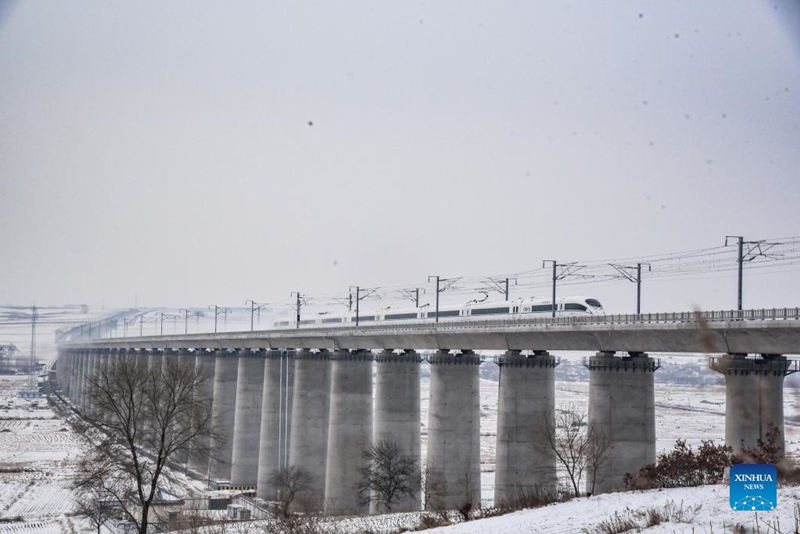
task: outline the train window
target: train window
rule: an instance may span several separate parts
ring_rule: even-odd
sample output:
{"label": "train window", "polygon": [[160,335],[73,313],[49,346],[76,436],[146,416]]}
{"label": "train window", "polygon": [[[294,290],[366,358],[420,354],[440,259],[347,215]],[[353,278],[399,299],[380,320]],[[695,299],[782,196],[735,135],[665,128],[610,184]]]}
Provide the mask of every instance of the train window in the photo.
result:
{"label": "train window", "polygon": [[315,320],[301,320],[300,323],[301,325],[314,324],[315,322]]}
{"label": "train window", "polygon": [[550,304],[544,304],[542,305],[533,305],[531,308],[531,312],[540,312],[551,311],[552,309],[552,305]]}
{"label": "train window", "polygon": [[596,307],[602,307],[599,301],[595,299],[586,299],[586,303],[591,306]]}
{"label": "train window", "polygon": [[359,316],[358,320],[360,321],[358,322],[369,321],[374,321],[375,319],[374,315],[372,316]]}
{"label": "train window", "polygon": [[508,307],[498,307],[494,308],[472,309],[471,311],[471,315],[499,314],[508,313]]}
{"label": "train window", "polygon": [[586,311],[587,307],[581,304],[577,303],[566,303],[565,302],[564,307],[565,310],[569,310]]}
{"label": "train window", "polygon": [[[459,310],[448,310],[444,311],[439,311],[438,314],[439,317],[449,317],[458,316],[459,314]],[[436,315],[435,311],[433,311],[428,313],[428,317],[435,317]]]}
{"label": "train window", "polygon": [[327,318],[322,320],[322,323],[340,323],[342,322],[342,318]]}
{"label": "train window", "polygon": [[412,319],[417,318],[417,313],[412,312],[410,313],[403,313],[387,314],[385,317],[386,320],[391,320]]}

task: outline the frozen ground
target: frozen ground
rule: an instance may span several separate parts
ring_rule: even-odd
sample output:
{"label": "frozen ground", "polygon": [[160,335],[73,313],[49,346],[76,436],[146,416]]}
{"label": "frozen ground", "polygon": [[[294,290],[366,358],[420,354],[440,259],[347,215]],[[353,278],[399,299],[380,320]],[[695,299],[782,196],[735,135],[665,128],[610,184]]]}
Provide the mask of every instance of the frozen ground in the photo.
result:
{"label": "frozen ground", "polygon": [[68,525],[71,521],[64,514],[73,511],[74,503],[72,492],[69,487],[76,459],[81,449],[80,440],[63,420],[58,418],[45,399],[23,399],[16,396],[17,391],[27,387],[27,377],[0,375],[0,519],[9,520],[20,517],[23,521],[0,523],[0,534],[10,533],[51,534],[71,531]]}
{"label": "frozen ground", "polygon": [[641,515],[651,509],[662,511],[669,509],[673,511],[671,520],[652,527],[631,531],[657,534],[688,533],[695,534],[733,532],[734,525],[747,528],[744,532],[779,533],[794,533],[797,523],[799,488],[795,487],[779,489],[778,508],[775,512],[735,512],[729,507],[727,486],[717,485],[692,488],[680,488],[608,494],[579,499],[543,507],[426,531],[431,533],[488,534],[563,534],[603,532],[599,529],[600,524],[614,516],[633,519],[641,525],[646,525]]}

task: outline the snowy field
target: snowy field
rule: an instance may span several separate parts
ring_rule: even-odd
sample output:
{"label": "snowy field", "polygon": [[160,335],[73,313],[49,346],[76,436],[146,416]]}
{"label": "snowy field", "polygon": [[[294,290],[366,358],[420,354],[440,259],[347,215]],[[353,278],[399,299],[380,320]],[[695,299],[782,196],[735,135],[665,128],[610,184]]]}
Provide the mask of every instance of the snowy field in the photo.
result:
{"label": "snowy field", "polygon": [[70,531],[70,520],[63,515],[74,509],[73,495],[69,487],[75,464],[81,449],[80,440],[63,420],[58,418],[45,399],[23,399],[16,396],[18,390],[27,388],[27,377],[0,375],[0,521],[21,518],[22,522],[0,522],[0,534],[10,533],[51,534]]}

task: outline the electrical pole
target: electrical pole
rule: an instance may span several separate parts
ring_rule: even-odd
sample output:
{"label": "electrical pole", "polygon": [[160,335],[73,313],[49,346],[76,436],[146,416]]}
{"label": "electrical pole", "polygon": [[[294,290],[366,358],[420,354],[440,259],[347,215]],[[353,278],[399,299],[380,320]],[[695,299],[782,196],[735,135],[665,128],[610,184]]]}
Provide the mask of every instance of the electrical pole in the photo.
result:
{"label": "electrical pole", "polygon": [[[561,280],[571,276],[575,276],[587,278],[591,278],[593,275],[575,275],[576,272],[584,268],[584,265],[579,265],[575,262],[563,264],[558,264],[556,260],[543,260],[542,264],[542,268],[544,268],[546,263],[552,263],[552,317],[556,317],[556,311],[557,307],[556,300],[556,284],[557,280]],[[558,269],[562,269],[559,273]]]}
{"label": "electrical pole", "polygon": [[737,256],[738,270],[737,297],[737,310],[740,311],[744,308],[742,307],[743,271],[743,263],[744,259],[743,248],[744,243],[743,236],[725,236],[725,246],[728,246],[728,239],[736,239],[738,243],[738,252]]}
{"label": "electrical pole", "polygon": [[356,303],[355,301],[356,309],[356,327],[358,327],[359,323],[359,311],[360,291],[360,287],[356,286]]}
{"label": "electrical pole", "polygon": [[188,334],[188,316],[189,312],[188,308],[184,309],[183,309],[185,317],[184,316],[185,322],[185,329],[184,334]]}
{"label": "electrical pole", "polygon": [[30,355],[31,377],[31,390],[35,390],[37,386],[36,371],[36,324],[38,316],[36,305],[32,306],[31,333],[31,348]]}
{"label": "electrical pole", "polygon": [[164,314],[163,312],[159,312],[160,314],[160,335],[163,335],[163,330]]}
{"label": "electrical pole", "polygon": [[208,309],[211,310],[213,306],[214,312],[214,333],[217,333],[219,307],[216,305],[209,305]]}
{"label": "electrical pole", "polygon": [[139,318],[140,334],[140,338],[143,334],[143,314],[140,314]]}
{"label": "electrical pole", "polygon": [[[641,296],[642,266],[645,264],[650,272],[652,269],[650,264],[640,262],[634,265],[626,265],[608,264],[613,268],[624,278],[632,282],[636,283],[636,294],[637,298],[636,311],[637,315],[641,313]],[[631,273],[635,271],[635,276]]]}
{"label": "electrical pole", "polygon": [[542,267],[544,268],[546,263],[552,263],[552,299],[551,303],[552,317],[554,318],[556,315],[556,292],[557,270],[557,265],[558,265],[556,260],[543,260]]}
{"label": "electrical pole", "polygon": [[250,303],[251,307],[251,318],[250,331],[254,331],[254,318],[256,306],[256,302],[253,300],[247,300],[246,299],[245,304]]}
{"label": "electrical pole", "polygon": [[439,304],[440,282],[440,275],[432,275],[427,277],[427,281],[430,282],[432,278],[435,279],[436,284],[435,299],[435,322],[438,323],[439,321]]}
{"label": "electrical pole", "polygon": [[292,295],[296,296],[296,328],[299,329],[301,312],[301,295],[299,291],[293,291],[289,293],[291,298]]}

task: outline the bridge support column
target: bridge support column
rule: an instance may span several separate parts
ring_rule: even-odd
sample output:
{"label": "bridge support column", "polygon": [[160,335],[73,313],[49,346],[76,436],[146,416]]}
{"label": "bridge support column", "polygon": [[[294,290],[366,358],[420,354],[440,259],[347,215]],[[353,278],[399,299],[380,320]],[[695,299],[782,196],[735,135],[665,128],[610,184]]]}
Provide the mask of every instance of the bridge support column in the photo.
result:
{"label": "bridge support column", "polygon": [[746,358],[746,354],[730,354],[717,358],[711,358],[710,367],[724,375],[726,387],[726,405],[725,438],[726,444],[732,447],[735,453],[740,453],[743,448],[756,447],[759,439],[766,442],[771,427],[776,427],[778,431],[778,444],[782,452],[784,444],[783,384],[785,376],[795,371],[790,370],[790,363],[784,356],[767,354],[756,359]]}
{"label": "bridge support column", "polygon": [[[413,459],[416,463],[417,467],[421,472],[420,437],[420,365],[421,359],[415,351],[411,350],[396,354],[389,350],[383,350],[376,357],[375,406],[373,436],[373,443],[377,444],[381,441],[387,441],[396,444],[402,456]],[[400,498],[392,504],[392,512],[418,511],[421,506],[420,487],[413,496]],[[374,514],[387,512],[378,502],[373,501],[370,505],[370,513]]]}
{"label": "bridge support column", "polygon": [[529,356],[520,355],[520,351],[508,351],[497,361],[500,368],[495,483],[495,505],[506,505],[533,495],[554,495],[556,490],[556,458],[547,438],[546,429],[554,428],[555,393],[554,389],[554,370],[557,361],[548,352],[538,351]]}
{"label": "bridge support column", "polygon": [[273,473],[288,466],[288,449],[290,441],[294,370],[294,351],[283,351],[274,349],[267,352],[264,368],[264,376],[258,461],[257,497],[269,500],[277,500],[279,488],[269,482]]}
{"label": "bridge support column", "polygon": [[289,456],[289,465],[309,472],[311,479],[310,487],[297,497],[296,509],[319,510],[324,506],[330,396],[330,351],[324,350],[314,353],[304,349],[297,352],[295,359],[295,370],[293,394],[292,427]]}
{"label": "bridge support column", "polygon": [[595,458],[596,469],[590,466],[587,470],[587,491],[594,493],[610,492],[621,488],[626,473],[634,474],[647,464],[654,463],[656,459],[654,393],[654,373],[659,365],[644,353],[631,353],[624,357],[615,357],[613,352],[599,352],[594,356],[589,358],[585,365],[589,369],[590,383],[588,417],[589,432],[593,437],[590,446],[590,459]]}
{"label": "bridge support column", "polygon": [[151,349],[148,354],[147,359],[148,372],[152,373],[161,373],[163,368],[163,361],[164,355],[161,349]]}
{"label": "bridge support column", "polygon": [[445,350],[439,350],[429,358],[430,366],[430,399],[428,423],[428,442],[426,468],[429,501],[425,504],[427,509],[447,508],[451,509],[469,506],[475,509],[480,507],[480,443],[479,367],[480,358],[471,351],[463,351],[459,354],[451,355]]}
{"label": "bridge support column", "polygon": [[[201,401],[212,403],[212,413],[213,411],[214,385],[215,373],[215,363],[216,359],[213,353],[200,349],[194,351],[194,363],[196,373],[203,378],[202,386],[195,392],[195,398]],[[207,439],[202,442],[193,442],[190,447],[189,455],[187,463],[189,469],[199,473],[203,476],[207,476],[209,467],[209,448],[211,445]]]}
{"label": "bridge support column", "polygon": [[240,350],[238,358],[237,383],[233,432],[231,482],[231,486],[255,486],[257,482],[259,447],[264,369],[264,350]]}
{"label": "bridge support column", "polygon": [[361,469],[367,465],[362,453],[372,445],[372,378],[373,356],[369,350],[336,350],[331,357],[331,391],[327,454],[324,510],[326,514],[364,514],[368,512],[369,503],[361,504],[355,488],[361,478]]}
{"label": "bridge support column", "polygon": [[231,469],[233,429],[237,382],[238,362],[235,354],[224,350],[216,350],[213,390],[213,398],[211,420],[211,426],[219,438],[214,440],[210,454],[209,470],[208,475],[211,480],[230,481]]}

